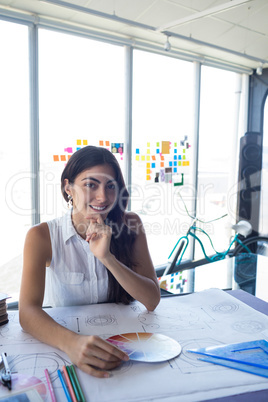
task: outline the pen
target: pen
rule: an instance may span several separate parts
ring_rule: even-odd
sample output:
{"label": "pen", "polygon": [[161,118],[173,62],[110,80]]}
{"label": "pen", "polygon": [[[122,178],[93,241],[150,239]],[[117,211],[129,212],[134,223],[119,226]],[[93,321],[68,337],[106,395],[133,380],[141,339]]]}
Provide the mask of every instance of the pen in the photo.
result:
{"label": "pen", "polygon": [[61,372],[59,368],[57,371],[57,372],[61,382],[63,388],[67,399],[69,401],[67,402],[72,402],[72,400],[70,396],[69,392],[66,385]]}
{"label": "pen", "polygon": [[83,392],[78,379],[75,369],[73,365],[71,365],[70,368],[72,375],[74,379],[76,385],[78,389],[80,397],[82,402],[86,402]]}
{"label": "pen", "polygon": [[11,380],[11,372],[7,361],[6,354],[7,353],[1,353],[1,354],[5,369],[5,373],[1,375],[1,378],[4,386],[8,387],[9,391],[10,390],[12,389]]}
{"label": "pen", "polygon": [[56,399],[53,388],[52,383],[50,378],[49,373],[47,369],[44,370],[48,386],[51,397],[52,402],[57,402]]}
{"label": "pen", "polygon": [[66,380],[66,382],[68,386],[70,394],[72,401],[73,402],[78,402],[75,391],[74,390],[73,385],[71,381],[71,379],[65,366],[63,366],[63,373]]}

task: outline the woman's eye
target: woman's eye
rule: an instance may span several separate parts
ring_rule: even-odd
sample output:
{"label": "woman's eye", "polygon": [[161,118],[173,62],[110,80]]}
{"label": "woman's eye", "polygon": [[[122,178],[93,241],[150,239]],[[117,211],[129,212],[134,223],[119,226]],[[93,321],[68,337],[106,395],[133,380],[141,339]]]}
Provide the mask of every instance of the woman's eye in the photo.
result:
{"label": "woman's eye", "polygon": [[89,188],[94,188],[95,186],[95,184],[93,183],[86,183],[85,186]]}
{"label": "woman's eye", "polygon": [[110,190],[114,190],[115,189],[115,185],[114,184],[110,184],[106,187]]}

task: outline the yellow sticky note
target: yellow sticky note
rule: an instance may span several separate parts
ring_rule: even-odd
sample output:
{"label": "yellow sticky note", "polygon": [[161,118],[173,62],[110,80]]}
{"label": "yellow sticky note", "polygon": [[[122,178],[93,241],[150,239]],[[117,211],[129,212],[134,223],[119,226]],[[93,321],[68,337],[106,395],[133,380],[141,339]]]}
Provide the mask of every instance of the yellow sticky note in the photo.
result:
{"label": "yellow sticky note", "polygon": [[83,140],[83,144],[84,146],[88,145],[88,140]]}
{"label": "yellow sticky note", "polygon": [[138,155],[136,155],[136,161],[139,161],[140,160],[140,156]]}
{"label": "yellow sticky note", "polygon": [[150,143],[148,141],[147,143],[147,147],[150,147]]}
{"label": "yellow sticky note", "polygon": [[146,165],[147,169],[148,168],[150,167],[150,163],[147,162]]}
{"label": "yellow sticky note", "polygon": [[82,145],[82,141],[81,140],[77,140],[77,145]]}
{"label": "yellow sticky note", "polygon": [[141,160],[144,161],[145,161],[145,156],[141,156]]}
{"label": "yellow sticky note", "polygon": [[150,154],[150,149],[147,149],[147,154]]}
{"label": "yellow sticky note", "polygon": [[151,180],[151,176],[150,175],[146,175],[146,180]]}
{"label": "yellow sticky note", "polygon": [[147,155],[146,158],[147,162],[148,161],[150,160],[150,156]]}
{"label": "yellow sticky note", "polygon": [[151,173],[151,170],[150,169],[146,169],[146,173],[149,174]]}

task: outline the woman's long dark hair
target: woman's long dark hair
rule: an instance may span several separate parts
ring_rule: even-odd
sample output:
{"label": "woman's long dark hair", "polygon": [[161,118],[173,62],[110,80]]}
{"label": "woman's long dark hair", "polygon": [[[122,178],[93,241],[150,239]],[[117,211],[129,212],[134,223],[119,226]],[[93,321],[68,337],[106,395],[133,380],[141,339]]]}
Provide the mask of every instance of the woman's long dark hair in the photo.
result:
{"label": "woman's long dark hair", "polygon": [[[116,203],[112,210],[108,214],[106,222],[112,227],[112,235],[110,249],[112,254],[121,262],[131,269],[135,266],[132,249],[136,236],[135,232],[127,226],[125,218],[125,213],[129,197],[128,191],[125,185],[124,179],[118,162],[114,155],[108,150],[104,148],[92,146],[87,146],[77,151],[71,156],[62,173],[61,180],[61,190],[64,198],[68,203],[68,196],[65,190],[65,179],[68,179],[69,183],[73,184],[77,175],[87,169],[100,165],[108,164],[112,167],[115,173],[115,178],[118,188],[118,195]],[[108,296],[108,300],[112,302],[121,302],[127,304],[134,299],[123,289],[111,273],[107,269],[109,279]]]}

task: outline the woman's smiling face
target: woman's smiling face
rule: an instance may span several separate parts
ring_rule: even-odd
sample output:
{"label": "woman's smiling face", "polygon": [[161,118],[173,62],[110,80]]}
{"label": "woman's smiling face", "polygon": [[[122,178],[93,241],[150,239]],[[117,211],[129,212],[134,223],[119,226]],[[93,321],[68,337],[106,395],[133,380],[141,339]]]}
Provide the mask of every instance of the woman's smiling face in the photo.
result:
{"label": "woman's smiling face", "polygon": [[104,220],[115,204],[118,196],[118,186],[115,177],[114,169],[108,164],[98,165],[84,171],[77,175],[73,184],[69,184],[67,179],[65,185],[65,191],[72,196],[73,202],[73,214],[79,213],[86,219],[91,219],[97,214],[101,214]]}

